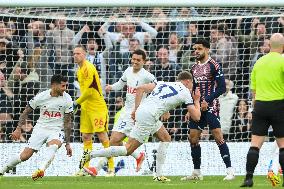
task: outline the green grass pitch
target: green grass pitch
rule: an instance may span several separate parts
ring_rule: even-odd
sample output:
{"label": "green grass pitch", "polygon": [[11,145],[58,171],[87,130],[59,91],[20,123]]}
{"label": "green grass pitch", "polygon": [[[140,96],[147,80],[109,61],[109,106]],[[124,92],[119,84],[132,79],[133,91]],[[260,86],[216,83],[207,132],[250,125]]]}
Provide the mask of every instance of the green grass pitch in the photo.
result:
{"label": "green grass pitch", "polygon": [[[190,181],[180,181],[180,177],[169,177],[172,181],[166,183],[154,182],[151,177],[147,176],[133,177],[114,177],[110,178],[102,177],[59,177],[44,177],[34,182],[30,177],[0,177],[0,189],[97,189],[163,189],[227,189],[240,188],[239,186],[243,180],[244,176],[238,176],[235,180],[231,181],[223,181],[223,176],[206,176],[203,181],[194,182]],[[273,188],[265,176],[254,176],[254,188],[259,189],[264,189]]]}

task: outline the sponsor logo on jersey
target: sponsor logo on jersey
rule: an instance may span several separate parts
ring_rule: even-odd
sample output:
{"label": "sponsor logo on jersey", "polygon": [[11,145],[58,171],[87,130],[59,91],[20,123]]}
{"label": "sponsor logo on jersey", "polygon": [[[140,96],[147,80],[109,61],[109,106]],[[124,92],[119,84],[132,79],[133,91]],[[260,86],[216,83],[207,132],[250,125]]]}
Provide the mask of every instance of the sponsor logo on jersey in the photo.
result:
{"label": "sponsor logo on jersey", "polygon": [[61,118],[62,116],[60,112],[50,111],[52,112],[50,112],[46,110],[43,114],[44,117],[51,118]]}
{"label": "sponsor logo on jersey", "polygon": [[133,87],[127,86],[127,93],[134,94],[136,94],[136,91],[137,89]]}
{"label": "sponsor logo on jersey", "polygon": [[200,77],[196,76],[194,79],[196,80],[194,81],[198,83],[199,81],[208,80],[207,76],[198,76]]}

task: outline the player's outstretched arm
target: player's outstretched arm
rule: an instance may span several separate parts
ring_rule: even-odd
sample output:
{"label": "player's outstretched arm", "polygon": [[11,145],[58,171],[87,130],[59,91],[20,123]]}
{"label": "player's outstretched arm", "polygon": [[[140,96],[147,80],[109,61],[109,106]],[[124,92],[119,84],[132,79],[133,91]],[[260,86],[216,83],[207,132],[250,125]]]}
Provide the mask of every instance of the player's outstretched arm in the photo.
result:
{"label": "player's outstretched arm", "polygon": [[72,113],[65,113],[64,116],[64,127],[65,139],[66,145],[65,145],[67,153],[67,154],[70,158],[72,155],[72,150],[70,146],[70,141],[71,131],[71,127]]}
{"label": "player's outstretched arm", "polygon": [[19,140],[21,135],[21,126],[24,125],[28,117],[29,113],[33,111],[33,110],[28,104],[25,109],[21,115],[20,116],[17,128],[15,130],[11,135],[12,136],[10,136],[12,140]]}

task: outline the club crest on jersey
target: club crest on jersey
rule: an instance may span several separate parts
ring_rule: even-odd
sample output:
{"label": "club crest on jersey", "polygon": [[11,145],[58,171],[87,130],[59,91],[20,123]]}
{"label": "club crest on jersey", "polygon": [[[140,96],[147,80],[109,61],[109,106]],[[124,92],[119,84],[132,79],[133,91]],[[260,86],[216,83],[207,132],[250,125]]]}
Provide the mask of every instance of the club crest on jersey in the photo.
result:
{"label": "club crest on jersey", "polygon": [[64,106],[59,106],[59,112],[63,107]]}
{"label": "club crest on jersey", "polygon": [[127,86],[127,93],[134,94],[136,94],[136,91],[137,89],[133,87]]}
{"label": "club crest on jersey", "polygon": [[52,111],[50,112],[46,110],[43,114],[43,116],[50,118],[61,118],[61,113],[59,112]]}

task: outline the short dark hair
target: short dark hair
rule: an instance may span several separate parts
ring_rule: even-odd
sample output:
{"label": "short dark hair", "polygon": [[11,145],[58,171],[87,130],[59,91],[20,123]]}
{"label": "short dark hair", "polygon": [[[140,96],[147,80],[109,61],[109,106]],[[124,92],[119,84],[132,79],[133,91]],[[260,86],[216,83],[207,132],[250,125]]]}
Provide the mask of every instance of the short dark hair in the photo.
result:
{"label": "short dark hair", "polygon": [[157,51],[158,51],[163,48],[164,50],[165,48],[168,52],[169,50],[168,46],[164,45],[160,45],[157,47]]}
{"label": "short dark hair", "polygon": [[138,49],[136,50],[132,53],[132,55],[136,54],[137,55],[141,55],[144,61],[145,59],[146,61],[147,56],[146,52],[144,51],[146,50]]}
{"label": "short dark hair", "polygon": [[225,23],[221,23],[217,25],[216,24],[216,28],[218,32],[221,32],[225,34],[227,33],[228,27]]}
{"label": "short dark hair", "polygon": [[197,22],[196,21],[192,21],[188,24],[188,27],[191,23],[192,24],[197,26]]}
{"label": "short dark hair", "polygon": [[[97,44],[98,44],[95,38],[89,38],[87,42],[87,43],[91,43],[89,42],[93,41]],[[84,45],[83,47],[85,48]]]}
{"label": "short dark hair", "polygon": [[62,82],[67,82],[68,81],[67,77],[63,76],[60,74],[56,74],[52,76],[51,80],[51,84],[55,84],[53,83],[60,84]]}
{"label": "short dark hair", "polygon": [[81,45],[76,45],[74,49],[77,48],[81,48],[85,53],[86,51],[86,50],[85,46]]}
{"label": "short dark hair", "polygon": [[210,48],[210,44],[208,40],[204,39],[200,39],[196,40],[195,44],[202,44],[204,47],[209,48]]}
{"label": "short dark hair", "polygon": [[177,77],[178,82],[179,81],[184,80],[192,80],[193,78],[191,73],[187,71],[183,71],[179,73]]}
{"label": "short dark hair", "polygon": [[210,29],[213,30],[217,30],[219,32],[227,33],[225,32],[228,30],[228,26],[224,23],[219,23],[217,24],[212,25]]}
{"label": "short dark hair", "polygon": [[173,31],[174,32],[170,32],[169,36],[174,35],[178,36],[177,32]]}
{"label": "short dark hair", "polygon": [[266,24],[264,22],[260,22],[256,24],[255,27],[256,29],[258,26],[259,25],[264,25],[266,28]]}

